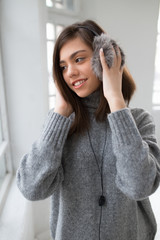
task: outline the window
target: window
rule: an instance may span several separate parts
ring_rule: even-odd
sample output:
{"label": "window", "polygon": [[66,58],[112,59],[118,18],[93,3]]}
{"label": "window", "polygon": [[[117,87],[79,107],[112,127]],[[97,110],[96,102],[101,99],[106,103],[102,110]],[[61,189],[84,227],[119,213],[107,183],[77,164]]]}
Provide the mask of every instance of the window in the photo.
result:
{"label": "window", "polygon": [[160,110],[160,66],[159,68],[160,64],[160,15],[159,13],[158,26],[157,43],[156,50],[155,67],[155,76],[153,88],[153,109],[156,110]]}
{"label": "window", "polygon": [[52,73],[52,62],[53,54],[54,44],[57,37],[62,30],[64,26],[62,25],[58,25],[51,23],[47,23],[46,26],[47,44],[47,54],[48,72],[48,77],[49,83],[48,81],[49,98],[49,109],[55,107],[55,87],[53,82]]}
{"label": "window", "polygon": [[55,86],[53,81],[52,72],[53,51],[55,42],[58,36],[65,26],[69,25],[78,20],[79,5],[79,1],[75,0],[46,0],[47,13],[46,28],[46,33],[47,53],[48,74],[48,82],[49,102],[49,109],[56,107],[55,106]]}
{"label": "window", "polygon": [[46,0],[46,6],[48,7],[63,10],[61,9],[72,11],[76,10],[75,9],[74,0]]}
{"label": "window", "polygon": [[6,148],[6,145],[3,140],[2,126],[2,122],[0,118],[0,188],[1,186],[6,173],[5,157],[3,153],[4,153],[4,149]]}
{"label": "window", "polygon": [[10,155],[9,145],[9,141],[7,123],[6,111],[5,96],[4,86],[2,70],[1,54],[1,50],[0,53],[0,212],[2,208],[4,203],[8,188],[12,178],[12,167]]}

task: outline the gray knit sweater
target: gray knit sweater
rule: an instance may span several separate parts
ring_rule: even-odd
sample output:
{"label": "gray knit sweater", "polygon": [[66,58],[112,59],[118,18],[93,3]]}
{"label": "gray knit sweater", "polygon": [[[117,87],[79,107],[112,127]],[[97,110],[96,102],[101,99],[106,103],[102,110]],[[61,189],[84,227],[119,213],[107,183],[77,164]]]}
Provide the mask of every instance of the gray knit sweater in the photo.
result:
{"label": "gray knit sweater", "polygon": [[[132,109],[126,108],[115,112],[108,115],[105,122],[100,123],[95,120],[94,113],[99,101],[99,94],[97,90],[89,96],[83,99],[88,109],[91,122],[90,130],[83,135],[78,136],[74,134],[68,138],[67,137],[74,116],[73,114],[68,118],[60,115],[51,110],[48,115],[42,132],[38,140],[34,142],[29,153],[22,157],[17,174],[17,184],[20,190],[25,197],[30,200],[37,200],[44,199],[51,196],[51,212],[50,225],[52,238],[56,240],[153,240],[156,232],[156,224],[149,200],[148,196],[152,194],[158,187],[160,179],[160,151],[157,145],[155,137],[155,128],[151,116],[145,111],[141,109]],[[105,203],[99,207],[99,199],[102,194],[105,198]]]}

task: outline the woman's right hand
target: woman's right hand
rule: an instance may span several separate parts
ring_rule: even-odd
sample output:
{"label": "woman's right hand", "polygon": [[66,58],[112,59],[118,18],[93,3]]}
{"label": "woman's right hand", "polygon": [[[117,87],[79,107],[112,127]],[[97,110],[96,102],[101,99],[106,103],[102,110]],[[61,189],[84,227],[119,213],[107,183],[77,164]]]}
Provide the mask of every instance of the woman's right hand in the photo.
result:
{"label": "woman's right hand", "polygon": [[61,115],[66,116],[64,117],[69,117],[73,111],[73,109],[71,105],[67,102],[66,102],[61,93],[57,85],[56,86],[56,103],[55,107],[54,112],[59,113]]}

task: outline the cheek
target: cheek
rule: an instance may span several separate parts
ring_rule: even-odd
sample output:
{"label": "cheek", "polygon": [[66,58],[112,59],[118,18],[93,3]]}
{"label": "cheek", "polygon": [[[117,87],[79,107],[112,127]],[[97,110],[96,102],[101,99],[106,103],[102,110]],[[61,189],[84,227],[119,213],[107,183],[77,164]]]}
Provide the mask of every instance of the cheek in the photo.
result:
{"label": "cheek", "polygon": [[71,87],[70,82],[65,76],[65,74],[63,77],[64,81],[69,88],[72,89],[72,85]]}
{"label": "cheek", "polygon": [[64,80],[67,84],[68,86],[67,78],[65,73],[62,74]]}
{"label": "cheek", "polygon": [[94,74],[94,73],[91,66],[90,61],[83,69],[83,71],[87,73],[88,75],[93,76]]}
{"label": "cheek", "polygon": [[99,86],[101,82],[100,81],[92,71],[92,78],[94,85]]}
{"label": "cheek", "polygon": [[91,77],[95,80],[98,80],[95,74],[91,68],[89,73]]}

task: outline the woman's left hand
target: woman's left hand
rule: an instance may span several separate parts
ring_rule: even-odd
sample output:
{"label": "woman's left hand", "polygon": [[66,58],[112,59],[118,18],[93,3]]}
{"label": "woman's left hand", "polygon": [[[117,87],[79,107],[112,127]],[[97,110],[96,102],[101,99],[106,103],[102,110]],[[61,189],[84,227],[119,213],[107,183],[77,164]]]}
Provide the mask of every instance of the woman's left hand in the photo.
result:
{"label": "woman's left hand", "polygon": [[105,61],[105,59],[104,54],[102,48],[100,51],[100,58],[102,66],[103,72],[103,89],[104,95],[108,102],[110,107],[111,112],[121,109],[126,107],[125,101],[123,97],[122,90],[122,79],[123,67],[121,67],[121,56],[119,48],[117,50],[117,55],[113,47],[114,55],[114,59],[113,64],[111,68],[110,69]]}

